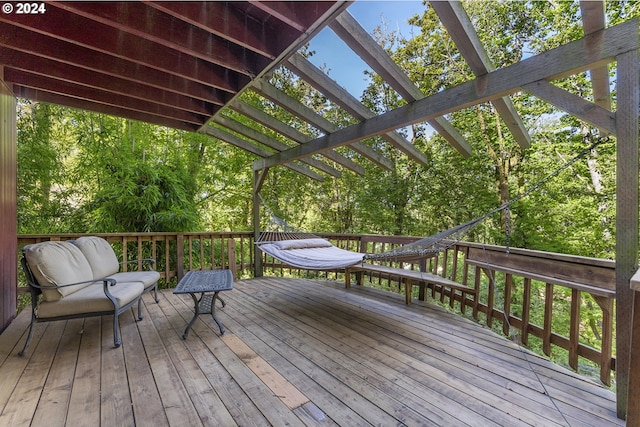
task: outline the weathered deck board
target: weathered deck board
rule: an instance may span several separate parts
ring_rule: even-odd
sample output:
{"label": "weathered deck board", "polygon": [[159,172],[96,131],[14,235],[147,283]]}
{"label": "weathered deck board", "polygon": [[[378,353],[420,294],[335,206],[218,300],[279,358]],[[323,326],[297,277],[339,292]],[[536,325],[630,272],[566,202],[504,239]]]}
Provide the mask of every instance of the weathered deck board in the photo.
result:
{"label": "weathered deck board", "polygon": [[266,426],[270,425],[313,426],[425,425],[464,426],[580,426],[625,425],[615,417],[616,406],[614,394],[574,373],[524,351],[515,344],[466,319],[421,302],[406,307],[401,298],[360,287],[344,289],[341,283],[295,279],[263,278],[236,282],[234,290],[222,294],[227,305],[217,311],[228,332],[221,339],[217,326],[208,314],[200,317],[185,341],[180,338],[194,310],[191,297],[161,291],[159,304],[144,296],[144,320],[136,321],[134,310],[121,316],[122,348],[113,348],[110,317],[39,324],[26,357],[18,357],[28,329],[28,313],[22,313],[0,337],[0,426],[152,425],[157,426]]}

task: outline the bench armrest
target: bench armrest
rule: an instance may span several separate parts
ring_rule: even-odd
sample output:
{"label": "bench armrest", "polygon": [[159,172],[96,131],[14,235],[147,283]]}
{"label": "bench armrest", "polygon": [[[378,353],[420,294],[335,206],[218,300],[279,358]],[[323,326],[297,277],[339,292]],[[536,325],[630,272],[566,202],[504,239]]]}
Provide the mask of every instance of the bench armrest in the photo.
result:
{"label": "bench armrest", "polygon": [[70,284],[50,286],[42,286],[33,282],[29,281],[29,286],[42,290],[43,289],[47,289],[52,290],[81,284],[90,283],[103,282],[103,289],[106,297],[110,300],[117,305],[116,299],[109,290],[109,287],[117,285],[117,280],[112,278],[100,278],[98,279],[93,279]]}
{"label": "bench armrest", "polygon": [[28,285],[40,289],[57,289],[77,285],[88,283],[98,282],[103,281],[105,286],[109,285],[114,287],[117,283],[116,279],[111,278],[100,278],[98,279],[94,279],[73,283],[62,285],[56,285],[42,286],[38,284],[34,283],[30,281]]}

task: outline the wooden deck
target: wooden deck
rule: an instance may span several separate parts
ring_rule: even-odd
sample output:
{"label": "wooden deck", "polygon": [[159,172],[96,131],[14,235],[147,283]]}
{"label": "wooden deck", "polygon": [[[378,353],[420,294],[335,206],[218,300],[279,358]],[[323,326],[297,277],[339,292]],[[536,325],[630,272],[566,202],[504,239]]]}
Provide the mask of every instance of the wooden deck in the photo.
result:
{"label": "wooden deck", "polygon": [[113,348],[110,317],[39,324],[26,357],[16,355],[25,340],[29,314],[24,311],[0,337],[0,426],[249,426],[253,425],[442,426],[594,426],[625,425],[615,417],[615,395],[575,374],[520,349],[514,343],[456,315],[420,302],[406,307],[401,296],[392,297],[358,286],[346,291],[340,283],[294,279],[263,278],[236,282],[234,290],[223,294],[227,306],[217,311],[228,332],[221,338],[211,316],[201,316],[185,341],[180,338],[193,312],[192,298],[163,290],[158,304],[145,294],[145,319],[135,322],[133,312],[121,316],[122,348]]}

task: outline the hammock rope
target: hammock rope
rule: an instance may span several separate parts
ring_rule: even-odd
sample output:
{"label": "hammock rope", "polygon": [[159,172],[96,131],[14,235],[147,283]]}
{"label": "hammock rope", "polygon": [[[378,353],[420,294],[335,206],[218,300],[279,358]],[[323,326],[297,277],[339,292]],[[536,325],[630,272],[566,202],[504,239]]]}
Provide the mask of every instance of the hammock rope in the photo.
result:
{"label": "hammock rope", "polygon": [[547,183],[581,159],[598,146],[605,142],[605,139],[600,139],[584,149],[574,157],[557,169],[539,181],[529,188],[508,201],[486,213],[472,220],[436,234],[379,254],[369,254],[365,255],[365,259],[377,260],[399,260],[405,258],[411,258],[422,257],[444,251],[459,242],[465,234],[486,219],[501,211],[505,211],[507,216],[506,221],[506,251],[509,252],[509,243],[512,224],[511,223],[510,206],[537,191]]}
{"label": "hammock rope", "polygon": [[256,243],[259,244],[269,242],[288,240],[298,240],[320,238],[317,235],[307,232],[299,230],[298,229],[279,217],[271,210],[262,197],[260,193],[257,193],[265,210],[269,216],[269,222],[264,230],[260,234]]}
{"label": "hammock rope", "polygon": [[[484,214],[469,221],[432,235],[381,253],[363,254],[362,262],[366,260],[391,261],[400,261],[404,259],[414,259],[433,255],[448,249],[460,241],[464,235],[483,221],[501,211],[506,211],[505,226],[507,254],[509,250],[510,236],[512,225],[510,206],[537,191],[548,182],[570,167],[608,139],[600,139],[584,149],[574,157],[529,188],[508,201]],[[256,245],[286,240],[319,239],[317,235],[297,230],[284,220],[275,215],[259,194],[261,201],[270,217],[270,222],[266,230],[261,233]]]}

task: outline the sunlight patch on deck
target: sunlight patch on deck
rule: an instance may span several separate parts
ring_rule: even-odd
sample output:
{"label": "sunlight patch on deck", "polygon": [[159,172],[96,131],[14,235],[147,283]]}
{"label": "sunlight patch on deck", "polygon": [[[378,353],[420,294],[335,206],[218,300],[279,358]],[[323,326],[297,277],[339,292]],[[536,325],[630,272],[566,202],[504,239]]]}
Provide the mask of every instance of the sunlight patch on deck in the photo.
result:
{"label": "sunlight patch on deck", "polygon": [[224,343],[265,383],[274,394],[278,397],[292,410],[311,402],[306,396],[261,357],[248,346],[237,336],[226,332],[221,338]]}

